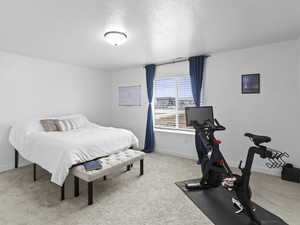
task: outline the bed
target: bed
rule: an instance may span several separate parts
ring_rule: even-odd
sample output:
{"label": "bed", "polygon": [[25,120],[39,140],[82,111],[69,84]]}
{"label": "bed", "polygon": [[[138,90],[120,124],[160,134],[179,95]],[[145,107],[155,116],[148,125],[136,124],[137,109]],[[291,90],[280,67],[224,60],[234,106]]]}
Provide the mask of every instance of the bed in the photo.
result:
{"label": "bed", "polygon": [[78,114],[61,117],[56,117],[51,119],[65,120],[73,118],[79,119],[81,124],[78,128],[67,131],[50,132],[46,132],[40,123],[41,119],[32,120],[24,123],[19,123],[13,126],[10,132],[9,141],[15,149],[16,153],[20,153],[25,159],[37,164],[48,171],[51,175],[51,181],[59,186],[63,186],[65,180],[69,173],[69,169],[73,166],[88,161],[126,150],[131,147],[136,149],[138,146],[138,139],[131,131],[119,128],[107,127],[101,126],[91,122],[83,115]]}

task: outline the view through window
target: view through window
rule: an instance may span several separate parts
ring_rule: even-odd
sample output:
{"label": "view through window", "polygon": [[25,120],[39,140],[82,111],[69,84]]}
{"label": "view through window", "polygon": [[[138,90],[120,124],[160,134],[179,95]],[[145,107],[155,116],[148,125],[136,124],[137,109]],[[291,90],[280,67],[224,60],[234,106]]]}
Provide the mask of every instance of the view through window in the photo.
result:
{"label": "view through window", "polygon": [[154,105],[155,127],[158,128],[181,129],[191,129],[188,127],[186,127],[185,108],[189,106],[194,106],[194,102],[192,94],[190,76],[180,76],[182,77],[167,78],[159,79],[154,81]]}

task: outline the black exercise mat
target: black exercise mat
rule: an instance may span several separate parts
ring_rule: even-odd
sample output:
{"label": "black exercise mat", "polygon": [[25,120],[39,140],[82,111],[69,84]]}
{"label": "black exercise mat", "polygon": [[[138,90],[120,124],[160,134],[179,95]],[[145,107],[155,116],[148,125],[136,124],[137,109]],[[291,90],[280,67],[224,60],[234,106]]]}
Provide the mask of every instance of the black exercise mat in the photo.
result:
{"label": "black exercise mat", "polygon": [[[244,213],[236,214],[237,209],[233,206],[232,201],[233,195],[222,187],[199,191],[188,191],[185,187],[185,183],[192,183],[199,182],[199,180],[186,180],[188,181],[176,182],[176,184],[194,203],[215,225],[253,225],[249,218]],[[258,205],[254,203],[254,206],[256,209],[255,213],[262,223],[262,225],[288,225],[282,219],[271,213]]]}

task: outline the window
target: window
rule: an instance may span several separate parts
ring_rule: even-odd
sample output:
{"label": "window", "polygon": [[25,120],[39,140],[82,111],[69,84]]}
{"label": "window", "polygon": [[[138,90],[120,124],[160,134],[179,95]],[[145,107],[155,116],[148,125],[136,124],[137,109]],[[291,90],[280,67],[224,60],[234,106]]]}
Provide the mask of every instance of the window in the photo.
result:
{"label": "window", "polygon": [[185,111],[185,107],[194,106],[194,102],[192,94],[190,76],[179,76],[181,77],[165,78],[159,79],[154,81],[154,106],[155,128],[182,129],[191,129],[186,126]]}

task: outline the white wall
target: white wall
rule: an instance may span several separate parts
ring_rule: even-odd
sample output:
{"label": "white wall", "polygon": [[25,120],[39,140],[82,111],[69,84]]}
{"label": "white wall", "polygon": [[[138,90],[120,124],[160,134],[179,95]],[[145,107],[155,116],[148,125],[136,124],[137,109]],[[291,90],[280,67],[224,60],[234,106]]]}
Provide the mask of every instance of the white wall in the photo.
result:
{"label": "white wall", "polygon": [[[144,142],[145,131],[147,115],[147,110],[148,102],[147,98],[146,81],[144,72],[144,68],[138,68],[136,69],[132,69],[126,70],[119,72],[113,73],[111,74],[112,78],[112,125],[116,127],[120,127],[129,129],[133,131],[137,136],[140,142],[140,145],[143,146]],[[132,107],[120,106],[118,104],[118,86],[126,86],[137,85],[141,85],[142,96],[141,97],[141,106],[130,106]]]}
{"label": "white wall", "polygon": [[[228,160],[233,165],[237,165],[240,159],[245,159],[246,153],[250,143],[243,135],[246,131],[272,136],[272,142],[269,146],[291,153],[290,161],[300,167],[300,151],[296,142],[300,136],[297,127],[300,121],[299,116],[299,86],[297,85],[300,74],[298,70],[298,54],[300,54],[298,41],[288,41],[246,49],[214,54],[207,60],[204,82],[204,104],[214,106],[215,117],[219,119],[228,129],[224,132],[220,132],[218,136],[223,140],[222,149]],[[142,147],[144,141],[147,107],[147,100],[145,78],[145,72],[143,68],[137,68],[112,73],[112,125],[123,127],[133,130],[141,141]],[[194,145],[194,139],[193,135],[156,132],[156,151],[168,153],[196,159],[196,151]],[[136,85],[142,84],[142,107],[118,107],[118,86]],[[241,75],[249,73],[261,73],[261,94],[255,95],[241,95]],[[158,68],[158,74],[184,73],[188,73],[188,63],[182,63],[173,67],[170,65],[163,68]],[[262,160],[255,160],[254,169],[271,173],[278,173],[278,171],[266,170]]]}
{"label": "white wall", "polygon": [[0,171],[13,168],[14,162],[12,147],[8,143],[9,128],[15,122],[20,120],[42,116],[47,116],[60,115],[72,113],[83,113],[91,120],[104,125],[110,125],[111,115],[110,117],[111,105],[111,81],[110,76],[103,72],[65,64],[46,61],[3,52],[0,52],[0,117]]}
{"label": "white wall", "polygon": [[[298,68],[297,66],[298,70],[298,89],[300,89],[300,37],[297,41],[297,45],[298,44],[296,48],[298,52],[297,57],[297,62]],[[300,97],[300,92],[298,92],[298,97]]]}
{"label": "white wall", "polygon": [[[225,155],[233,162],[238,162],[239,159],[245,157],[245,150],[249,143],[249,141],[241,135],[246,132],[250,132],[269,135],[273,138],[270,146],[290,153],[291,157],[290,161],[300,166],[300,156],[297,141],[300,136],[297,127],[300,121],[299,116],[299,103],[298,98],[299,89],[297,85],[297,56],[296,41],[285,42],[213,55],[207,62],[206,80],[205,84],[206,90],[206,99],[207,103],[214,106],[215,111],[215,115],[228,129],[220,135],[224,141],[223,147]],[[240,75],[247,73],[261,73],[261,94],[257,95],[241,95]],[[255,160],[255,167],[260,170],[266,170],[262,160]],[[268,169],[267,172],[273,172]]]}

